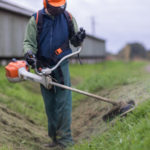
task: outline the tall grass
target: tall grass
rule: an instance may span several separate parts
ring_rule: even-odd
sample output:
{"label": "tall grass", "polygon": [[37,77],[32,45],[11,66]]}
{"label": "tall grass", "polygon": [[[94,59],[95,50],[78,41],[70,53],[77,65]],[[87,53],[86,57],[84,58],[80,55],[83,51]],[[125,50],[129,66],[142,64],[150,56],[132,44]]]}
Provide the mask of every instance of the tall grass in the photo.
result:
{"label": "tall grass", "polygon": [[[142,65],[143,66],[147,64],[144,62],[129,62],[129,63],[118,61],[116,62],[104,62],[99,64],[83,65],[72,65],[70,69],[72,78],[76,81],[79,82],[77,86],[76,87],[85,91],[91,92],[95,92],[104,89],[112,89],[112,88],[117,86],[130,84],[137,81],[140,77],[140,80],[144,74],[142,69]],[[73,93],[74,103],[75,105],[77,102],[77,101],[82,99],[85,97],[82,95],[78,95],[80,94]]]}

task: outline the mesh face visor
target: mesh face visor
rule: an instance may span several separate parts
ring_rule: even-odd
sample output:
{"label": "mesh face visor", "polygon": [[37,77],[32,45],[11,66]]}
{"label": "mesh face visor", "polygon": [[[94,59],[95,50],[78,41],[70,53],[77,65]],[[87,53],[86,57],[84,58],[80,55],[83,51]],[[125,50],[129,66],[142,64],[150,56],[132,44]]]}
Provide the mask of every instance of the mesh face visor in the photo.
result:
{"label": "mesh face visor", "polygon": [[60,14],[64,12],[66,8],[66,2],[64,5],[57,7],[55,7],[49,4],[48,1],[49,0],[46,0],[47,7],[47,11],[52,15],[55,16]]}

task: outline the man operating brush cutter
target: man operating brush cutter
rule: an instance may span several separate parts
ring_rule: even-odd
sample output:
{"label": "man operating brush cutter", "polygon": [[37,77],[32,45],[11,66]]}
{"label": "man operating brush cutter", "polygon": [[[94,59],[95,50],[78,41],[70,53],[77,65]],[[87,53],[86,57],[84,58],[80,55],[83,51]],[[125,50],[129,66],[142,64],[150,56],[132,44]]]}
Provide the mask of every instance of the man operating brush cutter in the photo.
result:
{"label": "man operating brush cutter", "polygon": [[[60,59],[72,52],[70,47],[70,43],[76,47],[81,46],[82,43],[86,35],[83,28],[78,29],[75,19],[70,13],[66,11],[66,4],[67,6],[66,0],[43,0],[44,8],[33,15],[28,23],[25,35],[24,44],[24,55],[26,60],[28,64],[35,68],[35,63],[36,59],[38,68],[42,68],[51,67],[57,64]],[[48,134],[51,138],[52,142],[44,146],[53,147],[59,146],[61,147],[65,147],[73,144],[73,141],[71,133],[71,123],[72,101],[72,96],[71,91],[54,86],[51,90],[46,89],[42,84],[41,86],[41,90],[45,105],[46,112],[48,120]],[[51,76],[60,83],[65,85],[70,86],[70,78],[69,71],[68,60],[64,60],[61,64],[56,70],[52,72]]]}
{"label": "man operating brush cutter", "polygon": [[[81,52],[81,45],[85,37],[85,30],[83,29],[77,30],[74,19],[65,11],[66,2],[59,1],[60,7],[52,6],[58,3],[52,3],[52,1],[44,1],[44,9],[33,15],[28,24],[24,43],[25,57],[26,61],[18,61],[14,59],[5,67],[6,72],[6,76],[9,81],[14,83],[19,82],[30,80],[41,84],[41,89],[45,104],[46,111],[48,119],[48,133],[51,138],[53,142],[45,146],[63,148],[69,145],[73,144],[70,127],[71,123],[71,112],[72,108],[71,103],[71,91],[79,93],[103,102],[113,105],[112,109],[107,112],[103,117],[103,120],[107,122],[112,120],[117,116],[125,116],[135,108],[135,102],[131,100],[129,101],[121,101],[123,100],[116,101],[97,95],[84,91],[74,88],[70,87],[70,78],[68,68],[68,63],[67,59]],[[69,42],[78,47],[78,50],[72,53],[69,46]],[[28,64],[29,64],[35,69],[35,73],[30,72]]]}

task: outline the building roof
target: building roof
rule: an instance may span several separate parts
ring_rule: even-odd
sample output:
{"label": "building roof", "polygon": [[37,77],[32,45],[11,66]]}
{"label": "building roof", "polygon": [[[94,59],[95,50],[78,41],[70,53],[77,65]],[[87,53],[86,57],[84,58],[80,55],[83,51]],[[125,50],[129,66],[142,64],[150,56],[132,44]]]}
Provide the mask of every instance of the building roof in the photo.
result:
{"label": "building roof", "polygon": [[32,15],[32,14],[35,12],[24,7],[17,5],[14,4],[9,1],[5,0],[0,0],[0,9],[6,10],[12,12],[26,16],[28,16],[28,17]]}

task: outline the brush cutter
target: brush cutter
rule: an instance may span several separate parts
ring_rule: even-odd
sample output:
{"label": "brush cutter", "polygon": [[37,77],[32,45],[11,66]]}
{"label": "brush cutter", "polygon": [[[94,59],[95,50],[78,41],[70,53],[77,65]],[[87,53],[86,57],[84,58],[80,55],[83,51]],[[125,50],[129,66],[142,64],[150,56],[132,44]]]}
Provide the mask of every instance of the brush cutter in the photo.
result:
{"label": "brush cutter", "polygon": [[36,67],[35,70],[36,74],[34,73],[29,72],[29,67],[26,62],[27,61],[20,61],[14,60],[8,64],[5,68],[6,72],[6,76],[9,81],[12,82],[18,82],[26,80],[28,80],[42,84],[45,88],[50,89],[54,86],[69,90],[85,95],[101,101],[111,104],[114,106],[107,114],[103,116],[103,120],[106,121],[106,120],[110,120],[116,116],[117,115],[123,115],[130,111],[134,109],[134,105],[135,105],[134,101],[124,102],[120,101],[120,102],[113,101],[113,100],[96,95],[74,88],[63,85],[58,83],[52,79],[51,74],[64,60],[69,58],[74,55],[79,54],[82,48],[80,46],[79,49],[75,52],[64,57],[52,68],[48,68],[42,69],[39,71]]}

